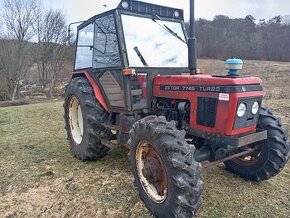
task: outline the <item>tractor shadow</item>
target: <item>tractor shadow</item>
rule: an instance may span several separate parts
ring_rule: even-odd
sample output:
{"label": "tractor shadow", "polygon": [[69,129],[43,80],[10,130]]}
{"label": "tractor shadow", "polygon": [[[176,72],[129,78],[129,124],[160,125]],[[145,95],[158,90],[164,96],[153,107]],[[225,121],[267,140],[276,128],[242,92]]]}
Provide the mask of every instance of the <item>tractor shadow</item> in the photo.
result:
{"label": "tractor shadow", "polygon": [[123,147],[119,147],[108,152],[108,154],[103,158],[99,160],[91,162],[84,162],[84,164],[86,164],[92,167],[96,167],[100,169],[101,170],[116,171],[114,172],[118,171],[121,173],[129,173],[131,176],[130,171],[130,169],[128,160],[127,155],[129,150],[127,148]]}

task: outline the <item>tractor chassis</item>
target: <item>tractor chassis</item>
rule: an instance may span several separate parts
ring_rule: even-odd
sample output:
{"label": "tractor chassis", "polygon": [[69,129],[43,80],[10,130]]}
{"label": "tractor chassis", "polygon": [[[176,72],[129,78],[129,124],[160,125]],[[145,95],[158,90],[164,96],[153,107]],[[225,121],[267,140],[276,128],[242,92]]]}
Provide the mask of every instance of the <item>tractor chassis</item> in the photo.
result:
{"label": "tractor chassis", "polygon": [[[225,136],[215,133],[205,132],[190,128],[187,131],[187,138],[190,139],[195,138],[203,142],[202,146],[193,153],[193,157],[197,162],[210,161],[212,166],[221,162],[233,159],[238,157],[243,156],[255,151],[255,149],[252,145],[258,142],[263,141],[267,139],[267,130],[258,129],[254,132],[245,134],[238,136]],[[127,142],[130,130],[134,123],[134,116],[129,116],[124,114],[119,117],[119,122],[122,123],[121,128],[117,126],[103,123],[104,128],[119,132],[118,136],[111,141],[107,140],[104,138],[101,140],[102,144],[112,149],[113,149],[122,145],[127,146],[126,142]],[[238,148],[240,148],[241,152],[236,152]]]}
{"label": "tractor chassis", "polygon": [[206,133],[191,129],[189,132],[191,136],[192,135],[196,137],[204,139],[204,146],[201,148],[196,150],[193,155],[195,160],[199,162],[208,161],[218,161],[229,157],[228,154],[234,151],[239,148],[243,148],[253,144],[267,139],[267,131],[258,129],[254,133],[238,136],[233,137],[229,136],[222,136],[218,134],[206,132]]}

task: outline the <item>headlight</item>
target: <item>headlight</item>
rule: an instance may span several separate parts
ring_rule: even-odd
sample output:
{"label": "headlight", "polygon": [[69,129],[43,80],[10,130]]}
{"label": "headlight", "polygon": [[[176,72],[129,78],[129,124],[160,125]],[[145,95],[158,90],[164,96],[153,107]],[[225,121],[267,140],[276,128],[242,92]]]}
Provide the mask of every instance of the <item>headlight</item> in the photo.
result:
{"label": "headlight", "polygon": [[241,103],[238,108],[237,115],[239,118],[243,117],[246,113],[247,108],[246,105],[247,104]]}
{"label": "headlight", "polygon": [[129,7],[129,3],[127,1],[123,1],[122,4],[121,4],[124,9],[128,9]]}
{"label": "headlight", "polygon": [[174,13],[174,17],[179,18],[180,14],[179,15],[179,11],[175,11]]}
{"label": "headlight", "polygon": [[256,115],[258,113],[259,109],[260,106],[258,102],[255,102],[252,107],[252,110],[251,111],[253,115]]}

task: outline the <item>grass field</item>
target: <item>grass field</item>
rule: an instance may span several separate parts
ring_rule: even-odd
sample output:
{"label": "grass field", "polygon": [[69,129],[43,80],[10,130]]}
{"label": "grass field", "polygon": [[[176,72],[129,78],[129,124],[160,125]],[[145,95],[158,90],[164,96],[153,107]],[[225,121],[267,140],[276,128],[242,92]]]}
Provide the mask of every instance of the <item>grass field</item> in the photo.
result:
{"label": "grass field", "polygon": [[[134,187],[127,160],[127,151],[121,148],[110,152],[108,156],[99,161],[91,163],[83,163],[73,158],[69,150],[64,129],[62,102],[33,104],[19,107],[0,108],[0,217],[121,217],[150,217],[149,213],[140,200]],[[226,171],[223,164],[202,173],[202,178],[205,183],[205,190],[203,196],[203,205],[199,212],[197,217],[282,217],[289,217],[290,211],[290,168],[289,164],[279,176],[262,183],[246,182]],[[274,112],[282,117],[286,125],[290,128],[290,64],[285,63],[248,61],[243,72],[262,77],[266,93],[264,104],[273,108]],[[213,69],[217,72],[223,71],[223,62],[211,60],[201,60],[199,63],[202,68]]]}

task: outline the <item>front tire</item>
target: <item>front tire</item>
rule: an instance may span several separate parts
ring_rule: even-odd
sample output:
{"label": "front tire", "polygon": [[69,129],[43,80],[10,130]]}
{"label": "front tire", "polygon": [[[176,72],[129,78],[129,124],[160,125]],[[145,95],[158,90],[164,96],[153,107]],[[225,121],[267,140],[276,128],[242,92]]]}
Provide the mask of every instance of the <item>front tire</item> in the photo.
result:
{"label": "front tire", "polygon": [[280,118],[276,117],[269,109],[261,108],[260,115],[258,123],[257,128],[269,131],[268,132],[268,139],[257,143],[251,146],[257,148],[257,151],[254,152],[246,157],[242,157],[225,162],[226,167],[232,172],[238,175],[247,180],[258,181],[267,180],[275,176],[281,172],[285,166],[289,159],[289,152],[290,146],[287,141],[288,137],[287,133],[283,127]]}
{"label": "front tire", "polygon": [[174,217],[191,218],[197,211],[201,204],[201,196],[203,188],[203,183],[200,178],[201,165],[194,160],[191,155],[194,151],[194,147],[185,142],[185,132],[177,130],[174,122],[167,122],[165,117],[149,116],[135,123],[130,134],[130,139],[128,142],[130,150],[128,155],[132,173],[135,179],[135,184],[139,191],[140,198],[155,217],[164,217],[169,218]]}
{"label": "front tire", "polygon": [[109,135],[107,130],[100,124],[103,123],[108,119],[108,115],[106,111],[101,107],[99,103],[96,99],[93,92],[92,88],[90,84],[86,78],[79,77],[72,79],[66,88],[65,96],[64,111],[65,127],[67,131],[67,135],[70,145],[71,150],[75,157],[83,161],[91,161],[96,160],[105,156],[109,150],[109,148],[101,144],[101,134],[104,138]]}

